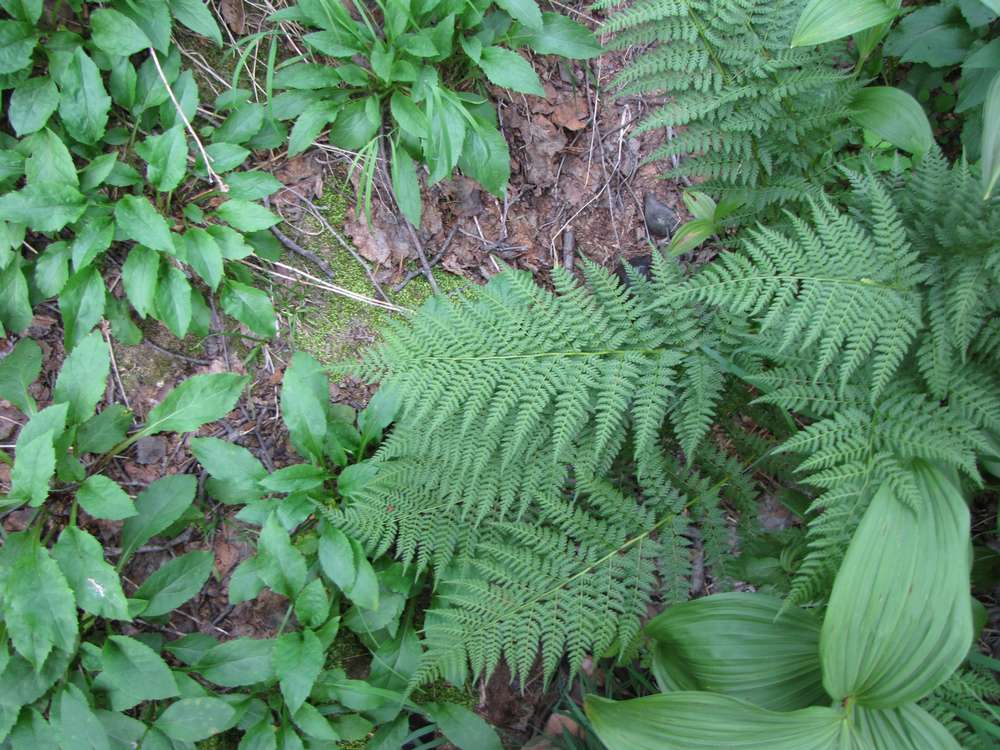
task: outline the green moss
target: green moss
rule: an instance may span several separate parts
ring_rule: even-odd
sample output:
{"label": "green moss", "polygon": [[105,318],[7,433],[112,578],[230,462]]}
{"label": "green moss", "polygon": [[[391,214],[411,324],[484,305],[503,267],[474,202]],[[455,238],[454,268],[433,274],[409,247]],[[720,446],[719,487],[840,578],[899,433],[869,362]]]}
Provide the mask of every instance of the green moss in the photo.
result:
{"label": "green moss", "polygon": [[[297,349],[307,351],[322,362],[329,364],[356,357],[377,338],[378,333],[395,313],[315,288],[296,285],[287,289],[278,303],[289,321],[293,345]],[[312,227],[316,234],[307,244],[308,249],[322,258],[334,273],[333,284],[370,297],[374,291],[363,267],[332,238],[326,237],[319,227]],[[317,204],[330,224],[339,230],[343,227],[349,204],[348,196],[336,184],[329,184]],[[416,277],[397,295],[383,285],[394,304],[416,310],[432,293],[429,282],[424,277]],[[436,268],[433,273],[441,293],[452,293],[468,284],[465,280]],[[297,264],[303,261],[297,257],[286,258],[284,262]]]}
{"label": "green moss", "polygon": [[412,699],[416,704],[432,703],[450,703],[463,706],[473,711],[477,703],[477,697],[466,687],[457,687],[444,681],[438,681],[424,686],[414,692]]}

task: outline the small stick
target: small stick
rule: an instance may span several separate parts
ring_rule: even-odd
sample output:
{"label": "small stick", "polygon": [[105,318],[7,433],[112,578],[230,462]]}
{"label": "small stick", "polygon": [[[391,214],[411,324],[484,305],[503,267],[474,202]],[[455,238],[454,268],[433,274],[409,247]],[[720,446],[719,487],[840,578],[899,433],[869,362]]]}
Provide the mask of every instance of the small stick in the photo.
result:
{"label": "small stick", "polygon": [[192,357],[169,350],[156,344],[148,339],[144,339],[144,343],[155,350],[167,356],[173,357],[192,364],[200,366],[206,366],[212,364],[207,360]]}
{"label": "small stick", "polygon": [[[279,242],[288,249],[304,258],[319,268],[328,278],[333,279],[335,276],[334,272],[324,260],[314,253],[304,248],[279,230],[277,226],[273,226],[269,229]],[[270,200],[266,196],[263,201],[266,208],[270,209]]]}
{"label": "small stick", "polygon": [[150,47],[149,51],[158,74],[178,114],[195,143],[205,163],[206,170],[209,178],[214,181],[220,192],[228,194],[229,188],[219,174],[215,172],[211,165],[211,160],[188,118],[184,113],[178,101],[167,80],[154,48]]}
{"label": "small stick", "polygon": [[403,218],[404,223],[416,248],[421,267],[435,295],[441,294],[423,249],[423,247],[415,229],[407,219]]}
{"label": "small stick", "polygon": [[[450,231],[440,250],[429,263],[432,268],[442,259],[459,227],[457,223]],[[423,269],[419,269],[409,271],[401,282],[392,288],[395,293],[402,291],[408,283],[418,276],[423,274]]]}
{"label": "small stick", "polygon": [[109,335],[108,324],[106,320],[102,320],[100,327],[108,347],[113,374],[114,378],[122,397],[123,402],[127,409],[131,410],[127,395],[120,377],[119,371],[117,365],[113,347]]}
{"label": "small stick", "polygon": [[563,239],[563,265],[565,269],[571,272],[573,271],[575,262],[575,234],[573,230],[568,229],[564,232]]}

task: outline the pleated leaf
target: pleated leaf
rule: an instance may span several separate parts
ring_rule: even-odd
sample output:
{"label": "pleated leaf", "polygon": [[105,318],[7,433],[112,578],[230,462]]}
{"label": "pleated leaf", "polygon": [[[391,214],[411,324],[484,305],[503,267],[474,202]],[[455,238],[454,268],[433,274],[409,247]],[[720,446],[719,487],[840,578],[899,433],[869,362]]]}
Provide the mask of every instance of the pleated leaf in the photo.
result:
{"label": "pleated leaf", "polygon": [[852,541],[836,579],[821,632],[820,649],[826,691],[837,701],[852,695],[858,705],[874,708],[892,708],[918,700],[944,681],[961,663],[971,644],[969,514],[954,470],[945,471],[919,462],[914,467],[914,480],[923,500],[917,513],[900,501],[890,487],[882,487],[874,497]]}
{"label": "pleated leaf", "polygon": [[672,689],[704,690],[740,698],[763,708],[786,711],[830,702],[823,689],[819,653],[820,622],[812,613],[795,607],[781,613],[783,602],[779,599],[761,594],[733,592],[697,599],[670,607],[647,625],[646,632],[655,640],[654,669]]}
{"label": "pleated leaf", "polygon": [[842,38],[871,27],[892,20],[898,12],[882,0],[811,0],[800,17],[791,42],[793,47],[816,45]]}

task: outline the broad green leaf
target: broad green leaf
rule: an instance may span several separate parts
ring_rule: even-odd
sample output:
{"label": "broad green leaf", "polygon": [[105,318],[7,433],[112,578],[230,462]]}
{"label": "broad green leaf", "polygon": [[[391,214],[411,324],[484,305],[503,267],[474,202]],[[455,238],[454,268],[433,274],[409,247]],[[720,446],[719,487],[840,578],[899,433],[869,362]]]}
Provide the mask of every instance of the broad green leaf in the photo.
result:
{"label": "broad green leaf", "polygon": [[35,182],[18,191],[12,191],[0,196],[0,216],[9,221],[27,225],[30,229],[40,232],[56,232],[80,218],[86,208],[87,202],[85,197],[74,187],[61,182]]}
{"label": "broad green leaf", "polygon": [[54,704],[58,709],[52,712],[57,715],[52,721],[58,728],[61,748],[74,748],[74,750],[110,750],[111,746],[103,726],[90,707],[83,693],[73,683],[68,683],[62,690]]}
{"label": "broad green leaf", "polygon": [[122,530],[122,550],[119,562],[119,568],[142,545],[177,521],[193,501],[197,485],[197,479],[190,475],[175,474],[158,479],[151,484],[137,496],[135,503],[136,515],[125,520]]}
{"label": "broad green leaf", "polygon": [[94,712],[103,726],[108,736],[112,750],[132,750],[137,747],[147,732],[147,727],[143,722],[122,713],[99,709]]}
{"label": "broad green leaf", "polygon": [[180,637],[165,644],[164,649],[176,657],[185,664],[190,665],[197,663],[204,655],[218,644],[215,638],[207,634],[195,632]]}
{"label": "broad green leaf", "polygon": [[428,136],[429,124],[426,114],[415,104],[411,98],[398,91],[393,93],[390,102],[390,111],[395,121],[402,129],[415,138],[424,138]]}
{"label": "broad green leaf", "polygon": [[820,621],[809,612],[794,607],[782,612],[783,603],[780,599],[757,593],[727,593],[697,599],[672,606],[648,623],[645,631],[654,641],[654,674],[672,689],[701,690],[733,696],[770,710],[793,710],[830,701],[823,690],[819,656]]}
{"label": "broad green leaf", "polygon": [[99,9],[92,13],[89,20],[91,28],[92,40],[97,47],[111,56],[117,56],[128,57],[151,46],[151,42],[143,31],[128,17],[114,10],[108,9]]}
{"label": "broad green leaf", "polygon": [[[163,0],[127,0],[127,2],[120,1],[114,4],[117,10],[131,19],[145,34],[154,48],[165,55],[169,52],[171,28],[170,16],[167,5]],[[177,75],[175,66],[172,73],[168,67],[168,80],[173,80]]]}
{"label": "broad green leaf", "polygon": [[812,46],[843,38],[860,31],[892,20],[898,12],[883,0],[811,0],[802,11],[792,37],[791,46]]}
{"label": "broad green leaf", "polygon": [[249,232],[263,230],[280,223],[281,219],[259,204],[239,199],[231,199],[220,205],[216,211],[216,215],[238,231]]}
{"label": "broad green leaf", "polygon": [[220,300],[223,310],[229,315],[244,324],[253,332],[263,337],[270,338],[276,334],[276,322],[275,313],[269,296],[261,290],[243,283],[227,279],[223,284]]}
{"label": "broad green leaf", "polygon": [[523,28],[516,35],[517,41],[526,43],[531,49],[540,54],[558,55],[571,59],[587,59],[597,57],[603,53],[603,49],[590,30],[581,24],[559,13],[544,12],[542,16],[542,23],[539,29]]}
{"label": "broad green leaf", "polygon": [[[220,174],[224,174],[240,166],[250,155],[250,151],[235,144],[223,143],[214,143],[209,145],[205,149],[211,161],[213,169]],[[196,158],[196,168],[202,175],[206,175],[202,158],[199,152]]]}
{"label": "broad green leaf", "polygon": [[175,250],[167,222],[153,206],[147,198],[141,196],[129,195],[120,199],[115,205],[115,218],[118,229],[125,237],[153,249],[172,254]]}
{"label": "broad green leaf", "polygon": [[17,135],[22,137],[41,130],[59,106],[59,92],[54,82],[48,77],[29,78],[15,87],[10,99],[7,115],[9,123]]}
{"label": "broad green leaf", "polygon": [[160,257],[156,251],[143,245],[136,245],[130,250],[123,266],[122,275],[122,282],[129,301],[140,317],[144,319],[153,308],[159,273]]}
{"label": "broad green leaf", "polygon": [[241,172],[235,172],[227,176],[226,182],[229,188],[229,197],[247,200],[260,200],[274,193],[283,187],[283,184],[272,175],[267,172],[256,170]]}
{"label": "broad green leaf", "polygon": [[100,474],[94,474],[86,479],[76,492],[76,500],[88,514],[95,518],[107,520],[122,520],[136,515],[137,511],[131,498],[119,485],[109,478]]}
{"label": "broad green leaf", "polygon": [[47,128],[25,139],[25,144],[30,148],[31,154],[25,161],[24,165],[26,178],[29,184],[36,183],[62,183],[79,189],[79,180],[71,154],[62,139]]}
{"label": "broad green leaf", "polygon": [[116,445],[124,440],[127,432],[132,424],[132,414],[126,407],[120,404],[112,404],[82,425],[77,432],[77,447],[81,453],[103,453],[109,451]]}
{"label": "broad green leaf", "polygon": [[104,135],[112,98],[107,94],[102,81],[100,71],[82,47],[78,47],[66,69],[58,80],[61,92],[59,108],[59,114],[68,132],[75,140],[85,144],[94,144]]}
{"label": "broad green leaf", "polygon": [[1000,71],[994,77],[990,85],[983,111],[983,129],[981,145],[981,164],[983,188],[984,192],[983,200],[989,200],[1000,178]]}
{"label": "broad green leaf", "polygon": [[0,360],[0,397],[8,401],[18,409],[27,415],[33,414],[37,409],[35,401],[28,391],[28,387],[38,378],[41,370],[42,353],[40,347],[34,340],[26,338],[19,340],[10,353]]}
{"label": "broad green leaf", "polygon": [[100,677],[113,689],[111,696],[113,709],[117,711],[130,709],[142,701],[159,700],[178,696],[178,689],[170,668],[158,654],[145,644],[130,637],[119,635],[110,635],[104,644],[101,659],[103,670]]}
{"label": "broad green leaf", "polygon": [[264,121],[264,106],[254,103],[248,103],[241,106],[232,111],[222,123],[213,133],[212,137],[214,141],[239,144],[243,144],[249,141],[260,131]]}
{"label": "broad green leaf", "polygon": [[859,90],[850,104],[851,119],[860,126],[870,129],[890,143],[917,156],[921,156],[930,148],[934,141],[930,123],[921,105],[909,94],[895,87],[879,87],[871,86]]}
{"label": "broad green leaf", "polygon": [[58,736],[55,730],[38,711],[32,708],[25,708],[21,712],[17,723],[11,731],[9,741],[11,749],[30,748],[58,748]]}
{"label": "broad green leaf", "polygon": [[150,413],[142,432],[147,435],[168,431],[179,432],[191,432],[208,423],[222,418],[233,409],[248,380],[247,376],[241,376],[231,373],[194,375],[173,389]]}
{"label": "broad green leaf", "polygon": [[194,669],[207,680],[223,687],[236,687],[271,681],[275,676],[271,659],[274,646],[274,640],[264,639],[238,638],[218,645],[211,649],[194,665]]}
{"label": "broad green leaf", "polygon": [[713,222],[703,219],[694,219],[683,224],[674,232],[667,249],[671,256],[682,255],[696,248],[715,234],[716,229]]}
{"label": "broad green leaf", "polygon": [[313,631],[307,629],[300,632],[285,634],[276,639],[272,657],[274,671],[279,681],[280,689],[286,705],[292,714],[296,713],[308,697],[323,667],[324,661],[324,649]]}
{"label": "broad green leaf", "polygon": [[171,704],[156,720],[154,726],[172,739],[184,742],[196,742],[220,733],[228,727],[236,715],[236,710],[220,698],[204,697],[181,699]]}
{"label": "broad green leaf", "polygon": [[381,641],[372,660],[368,681],[374,686],[390,690],[405,691],[411,678],[415,675],[421,663],[422,653],[419,639],[411,626],[403,627],[394,639]]}
{"label": "broad green leaf", "polygon": [[4,591],[0,606],[8,634],[15,649],[39,671],[53,648],[72,654],[76,646],[77,620],[73,594],[62,572],[32,531],[9,533],[0,552],[0,591]]}
{"label": "broad green leaf", "polygon": [[496,127],[477,125],[471,127],[466,136],[462,152],[458,164],[464,174],[474,179],[488,191],[494,195],[502,198],[506,190],[510,175],[510,157],[506,140]]}
{"label": "broad green leaf", "polygon": [[295,713],[292,717],[295,724],[302,732],[313,739],[329,743],[335,743],[340,739],[339,735],[335,732],[329,722],[320,711],[308,703],[304,703]]}
{"label": "broad green leaf", "polygon": [[64,403],[57,403],[45,408],[32,416],[19,433],[15,450],[20,450],[40,436],[50,432],[57,438],[62,434],[65,429],[68,410],[68,405]]}
{"label": "broad green leaf", "polygon": [[853,712],[854,730],[852,734],[857,738],[856,743],[857,748],[891,748],[895,750],[960,750],[960,745],[945,727],[922,708],[915,704],[907,704],[899,708],[887,710],[878,710],[855,707]]}
{"label": "broad green leaf", "polygon": [[592,695],[585,697],[585,710],[594,730],[608,750],[691,750],[695,748],[737,748],[744,750],[843,750],[852,746],[841,743],[848,724],[840,712],[832,708],[814,707],[788,712],[773,712],[732,697],[704,692],[687,692],[681,691],[622,701],[614,701]]}
{"label": "broad green leaf", "polygon": [[146,579],[132,597],[149,602],[142,612],[144,617],[154,617],[168,613],[185,603],[199,592],[211,574],[215,559],[210,551],[193,551],[168,561]]}
{"label": "broad green leaf", "polygon": [[213,237],[206,230],[197,227],[188,229],[184,236],[186,250],[187,262],[214,292],[218,287],[223,275],[223,258],[221,249]]}
{"label": "broad green leaf", "polygon": [[293,546],[288,533],[279,522],[276,514],[272,513],[264,524],[258,540],[258,557],[259,563],[258,574],[271,590],[292,599],[304,586],[307,573],[307,564],[301,552]]}
{"label": "broad green leaf", "polygon": [[67,402],[69,406],[68,419],[71,424],[79,424],[93,416],[97,405],[103,398],[110,370],[110,356],[108,346],[99,332],[92,332],[76,345],[64,361],[56,381],[53,397],[55,402]]}
{"label": "broad green leaf", "polygon": [[879,488],[853,537],[833,587],[821,633],[820,650],[826,691],[837,701],[850,697],[859,705],[872,708],[893,708],[920,699],[949,677],[966,656],[972,640],[971,609],[969,605],[969,512],[953,470],[949,472],[919,463],[912,471],[924,503],[916,511],[905,505],[889,485]]}
{"label": "broad green leaf", "polygon": [[904,62],[925,63],[933,67],[942,67],[959,64],[964,60],[975,38],[956,6],[949,3],[939,3],[921,7],[905,16],[889,35],[883,47],[883,54],[898,57]]}
{"label": "broad green leaf", "polygon": [[33,51],[37,42],[34,24],[20,21],[8,20],[0,20],[0,75],[14,73],[23,69],[30,65]]}
{"label": "broad green leaf", "polygon": [[295,599],[294,608],[297,619],[308,627],[317,628],[323,625],[329,616],[330,610],[330,602],[324,584],[318,577],[305,586]]}
{"label": "broad green leaf", "polygon": [[171,13],[176,20],[191,30],[212,40],[217,46],[221,47],[223,43],[221,32],[212,13],[202,0],[168,0]]}
{"label": "broad green leaf", "polygon": [[259,481],[260,486],[270,492],[285,493],[301,492],[320,487],[329,476],[328,472],[322,467],[309,464],[294,464],[277,470]]}
{"label": "broad green leaf", "polygon": [[427,714],[437,725],[439,731],[460,750],[503,750],[503,746],[494,729],[487,724],[482,718],[464,706],[450,703],[426,703],[423,707]]}
{"label": "broad green leaf", "polygon": [[[479,65],[491,82],[495,84],[519,92],[543,97],[545,93],[537,74],[529,62],[519,55],[511,51],[498,46],[490,46],[483,49]],[[526,0],[533,5],[533,0]]]}
{"label": "broad green leaf", "polygon": [[43,10],[43,0],[0,0],[0,7],[2,7],[16,20],[25,22],[29,24],[36,24],[40,18]]}
{"label": "broad green leaf", "polygon": [[404,746],[406,738],[410,734],[409,719],[405,714],[398,717],[388,724],[383,724],[369,741],[366,750],[397,750]]}
{"label": "broad green leaf", "polygon": [[543,28],[543,17],[535,0],[499,0],[496,4],[510,15],[514,19],[529,29],[540,30]]}
{"label": "broad green leaf", "polygon": [[55,474],[56,458],[54,443],[57,436],[53,431],[49,430],[29,440],[19,436],[14,465],[10,475],[11,479],[11,488],[6,501],[23,501],[34,507],[41,505],[48,498],[50,481]]}
{"label": "broad green leaf", "polygon": [[227,497],[241,497],[251,499],[259,495],[256,485],[257,481],[267,476],[266,468],[246,448],[215,438],[192,438],[189,443],[190,450],[206,470],[213,480],[217,481],[225,490]]}
{"label": "broad green leaf", "polygon": [[340,110],[329,132],[329,140],[333,145],[348,151],[357,151],[367,145],[377,134],[382,122],[370,118],[366,105],[366,100],[360,99],[344,105]]}
{"label": "broad green leaf", "polygon": [[460,158],[466,137],[467,123],[463,104],[452,104],[446,97],[436,97],[434,108],[429,111],[430,126],[425,153],[425,160],[430,171],[429,182],[433,184],[449,176]]}
{"label": "broad green leaf", "polygon": [[68,350],[73,348],[80,341],[89,334],[102,318],[106,302],[106,290],[103,278],[97,268],[90,266],[76,273],[68,280],[59,297],[59,305],[64,325],[64,342]]}
{"label": "broad green leaf", "polygon": [[31,323],[33,316],[27,281],[22,270],[22,260],[19,254],[0,273],[0,331],[6,328],[7,332],[16,333],[24,331]]}
{"label": "broad green leaf", "polygon": [[303,39],[307,44],[326,56],[337,58],[348,58],[360,53],[355,41],[348,35],[337,29],[306,34]]}
{"label": "broad green leaf", "polygon": [[303,456],[318,464],[322,462],[327,426],[327,411],[326,406],[329,401],[329,383],[322,366],[315,358],[304,352],[296,352],[292,357],[291,362],[283,374],[280,401],[282,419],[289,432],[289,437],[296,450]]}
{"label": "broad green leaf", "polygon": [[147,163],[146,178],[159,192],[169,192],[177,188],[186,174],[188,149],[183,125],[179,124],[162,133],[150,136],[136,146],[136,151]]}
{"label": "broad green leaf", "polygon": [[327,525],[323,531],[319,543],[319,561],[324,574],[348,596],[357,606],[372,610],[379,609],[379,586],[375,573],[360,544],[335,527]]}
{"label": "broad green leaf", "polygon": [[103,544],[84,530],[68,525],[61,533],[58,542],[53,546],[52,554],[75,595],[76,606],[91,614],[108,619],[131,620],[125,596],[117,573],[112,566],[105,561]]}
{"label": "broad green leaf", "polygon": [[74,271],[78,271],[91,264],[98,255],[109,248],[114,237],[115,227],[111,211],[103,207],[92,206],[74,226],[75,235],[71,246]]}
{"label": "broad green leaf", "polygon": [[405,148],[399,148],[394,141],[391,145],[391,177],[394,195],[398,205],[405,218],[416,227],[420,226],[422,208],[420,190],[420,184],[418,180],[414,161]]}
{"label": "broad green leaf", "polygon": [[392,423],[400,410],[401,405],[400,390],[386,383],[379,388],[369,401],[368,405],[357,415],[357,423],[364,441],[369,442],[380,438],[384,429]]}

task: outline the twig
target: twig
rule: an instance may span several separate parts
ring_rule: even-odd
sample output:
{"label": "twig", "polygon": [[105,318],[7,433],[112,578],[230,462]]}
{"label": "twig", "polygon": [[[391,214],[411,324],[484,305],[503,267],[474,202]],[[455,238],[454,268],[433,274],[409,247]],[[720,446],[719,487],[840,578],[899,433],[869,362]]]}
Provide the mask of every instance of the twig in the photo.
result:
{"label": "twig", "polygon": [[114,380],[121,394],[122,400],[127,409],[131,410],[127,395],[120,377],[113,346],[109,334],[107,321],[102,321],[100,328],[104,337],[108,347]]}
{"label": "twig", "polygon": [[181,106],[172,90],[158,59],[155,49],[150,46],[149,51],[158,74],[172,102],[178,115],[184,124],[203,158],[208,176],[216,185],[220,192],[228,194],[229,188],[219,174],[215,172],[211,165],[211,160],[192,125],[183,111]]}
{"label": "twig", "polygon": [[[458,224],[453,226],[437,254],[431,259],[430,264],[432,268],[441,260],[451,243],[454,236],[459,228]],[[401,282],[400,282],[393,288],[394,294],[402,291],[408,283],[418,276],[423,274],[423,269],[419,269],[409,271]]]}
{"label": "twig", "polygon": [[440,293],[439,289],[428,262],[421,242],[416,231],[410,222],[404,216],[403,221],[412,240],[417,251],[419,261],[422,269],[435,295]]}
{"label": "twig", "polygon": [[175,352],[158,345],[146,338],[143,342],[148,346],[156,350],[165,355],[179,359],[195,365],[204,366],[211,364],[208,360],[201,359],[192,357]]}
{"label": "twig", "polygon": [[[304,258],[312,263],[331,279],[335,277],[334,272],[324,260],[314,253],[304,248],[279,230],[276,226],[271,226],[271,231],[278,241],[288,249]],[[263,201],[265,206],[270,209],[270,200],[266,196]]]}
{"label": "twig", "polygon": [[573,272],[575,261],[575,234],[573,230],[568,229],[564,232],[563,239],[563,265],[567,271]]}

